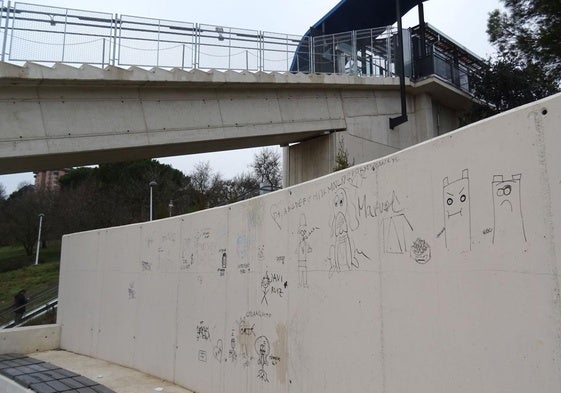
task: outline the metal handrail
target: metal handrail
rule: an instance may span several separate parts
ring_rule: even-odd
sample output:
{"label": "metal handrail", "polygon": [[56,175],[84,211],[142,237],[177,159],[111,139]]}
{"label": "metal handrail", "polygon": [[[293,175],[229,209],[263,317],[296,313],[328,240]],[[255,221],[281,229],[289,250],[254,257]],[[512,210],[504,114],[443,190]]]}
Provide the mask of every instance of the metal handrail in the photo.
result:
{"label": "metal handrail", "polygon": [[57,304],[58,296],[58,285],[40,292],[28,298],[27,304],[17,307],[13,306],[6,307],[0,311],[0,328],[14,327],[16,325],[15,316],[16,311],[23,308],[27,309],[18,325],[23,324],[36,316],[45,310],[53,308]]}
{"label": "metal handrail", "polygon": [[[320,36],[303,36],[220,26],[64,8],[0,0],[0,61],[81,64],[172,68],[187,69],[348,74],[365,77],[392,77],[400,70],[396,67],[395,28],[387,26]],[[458,64],[458,59],[449,59],[443,54],[432,51],[426,58],[405,54],[417,70],[410,75],[413,79],[434,74],[469,93],[474,67]],[[446,38],[444,49],[457,45],[450,39]],[[425,32],[440,34],[427,25]],[[471,59],[477,61],[474,56],[458,46]],[[416,26],[410,30],[418,35]],[[447,77],[447,73],[453,73],[453,78]]]}

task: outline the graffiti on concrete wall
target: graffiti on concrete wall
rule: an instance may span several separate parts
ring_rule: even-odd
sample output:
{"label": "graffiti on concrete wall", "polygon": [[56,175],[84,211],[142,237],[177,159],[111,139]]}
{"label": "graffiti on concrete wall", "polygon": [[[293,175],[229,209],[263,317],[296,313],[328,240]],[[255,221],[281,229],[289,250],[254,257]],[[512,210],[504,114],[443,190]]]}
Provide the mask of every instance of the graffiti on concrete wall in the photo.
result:
{"label": "graffiti on concrete wall", "polygon": [[471,250],[471,218],[470,195],[470,182],[468,169],[464,169],[460,177],[450,182],[448,177],[443,178],[443,191],[444,221],[444,234],[446,246],[449,250],[453,250],[459,252],[465,252]]}
{"label": "graffiti on concrete wall", "polygon": [[509,179],[505,179],[503,175],[494,175],[492,182],[493,208],[493,216],[494,220],[493,231],[493,243],[503,241],[518,243],[516,242],[527,241],[522,210],[521,193],[521,174],[515,174]]}

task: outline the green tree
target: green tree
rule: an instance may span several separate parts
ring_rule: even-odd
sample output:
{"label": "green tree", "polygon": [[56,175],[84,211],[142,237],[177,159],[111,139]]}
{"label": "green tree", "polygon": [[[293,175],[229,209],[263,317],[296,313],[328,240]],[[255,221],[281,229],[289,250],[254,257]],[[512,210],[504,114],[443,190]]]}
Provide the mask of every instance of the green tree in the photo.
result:
{"label": "green tree", "polygon": [[54,194],[51,191],[35,190],[33,186],[29,185],[23,187],[11,194],[6,202],[5,209],[5,216],[9,235],[12,242],[20,244],[24,249],[28,256],[32,255],[37,240],[39,219],[38,217],[40,213],[46,214],[43,220],[42,237],[45,241],[51,237],[52,227],[51,220],[53,209]]}
{"label": "green tree", "polygon": [[561,31],[561,2],[557,0],[502,0],[506,10],[494,10],[489,15],[487,32],[491,43],[497,51],[496,58],[488,60],[474,84],[474,96],[477,101],[464,119],[466,123],[490,116],[548,96],[557,92],[561,83],[561,46],[559,38]]}
{"label": "green tree", "polygon": [[561,2],[557,0],[502,0],[506,10],[495,10],[490,13],[487,32],[491,43],[496,47],[500,59],[511,61],[522,67],[533,64],[543,69],[546,75],[550,76],[559,83],[561,79],[561,23]]}
{"label": "green tree", "polygon": [[337,171],[351,167],[355,164],[354,160],[353,158],[352,163],[349,158],[348,152],[344,145],[344,141],[342,137],[338,140],[338,147],[337,154],[335,158],[335,164],[334,171]]}
{"label": "green tree", "polygon": [[182,172],[155,160],[146,160],[106,164],[102,164],[97,168],[77,168],[71,171],[60,179],[61,189],[59,204],[68,214],[61,218],[60,232],[65,233],[126,224],[149,220],[149,207],[150,181],[154,180],[158,183],[153,189],[153,197],[154,217],[159,218],[168,216],[168,205],[170,200],[174,200],[174,212],[178,214],[186,211],[181,193],[186,187],[187,179]]}
{"label": "green tree", "polygon": [[474,84],[474,95],[478,100],[467,115],[465,122],[470,123],[522,105],[549,96],[557,91],[556,85],[552,78],[545,74],[542,69],[534,64],[529,64],[525,66],[520,66],[501,58],[493,62],[489,61],[484,67],[479,77]]}

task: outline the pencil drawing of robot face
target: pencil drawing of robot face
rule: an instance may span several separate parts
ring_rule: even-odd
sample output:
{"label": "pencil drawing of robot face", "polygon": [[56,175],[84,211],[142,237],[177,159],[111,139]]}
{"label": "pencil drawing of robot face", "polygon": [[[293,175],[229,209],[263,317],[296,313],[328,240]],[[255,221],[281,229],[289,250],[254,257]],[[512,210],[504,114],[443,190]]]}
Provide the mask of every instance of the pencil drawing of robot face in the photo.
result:
{"label": "pencil drawing of robot face", "polygon": [[469,183],[469,178],[468,169],[462,170],[462,177],[449,183],[448,177],[443,178],[443,200],[444,212],[445,234],[446,245],[449,250],[466,251],[471,249],[471,229],[470,206]]}
{"label": "pencil drawing of robot face", "polygon": [[502,174],[493,176],[492,186],[494,217],[493,244],[497,239],[505,239],[509,238],[509,241],[518,240],[526,240],[521,204],[521,174],[514,174],[511,179],[505,180]]}
{"label": "pencil drawing of robot face", "polygon": [[513,175],[512,180],[503,181],[503,175],[495,175],[492,182],[493,188],[493,195],[496,207],[498,211],[503,209],[507,212],[513,212],[513,198],[515,202],[519,202],[519,191],[521,175]]}

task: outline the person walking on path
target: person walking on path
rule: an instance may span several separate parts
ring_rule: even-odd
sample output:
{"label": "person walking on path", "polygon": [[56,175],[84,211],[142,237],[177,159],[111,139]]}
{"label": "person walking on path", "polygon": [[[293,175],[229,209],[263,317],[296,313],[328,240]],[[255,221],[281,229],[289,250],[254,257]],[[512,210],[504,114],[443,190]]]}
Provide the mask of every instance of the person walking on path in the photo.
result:
{"label": "person walking on path", "polygon": [[16,324],[22,321],[24,315],[26,311],[26,305],[28,301],[27,297],[25,295],[27,290],[23,289],[22,289],[14,296],[15,322]]}

